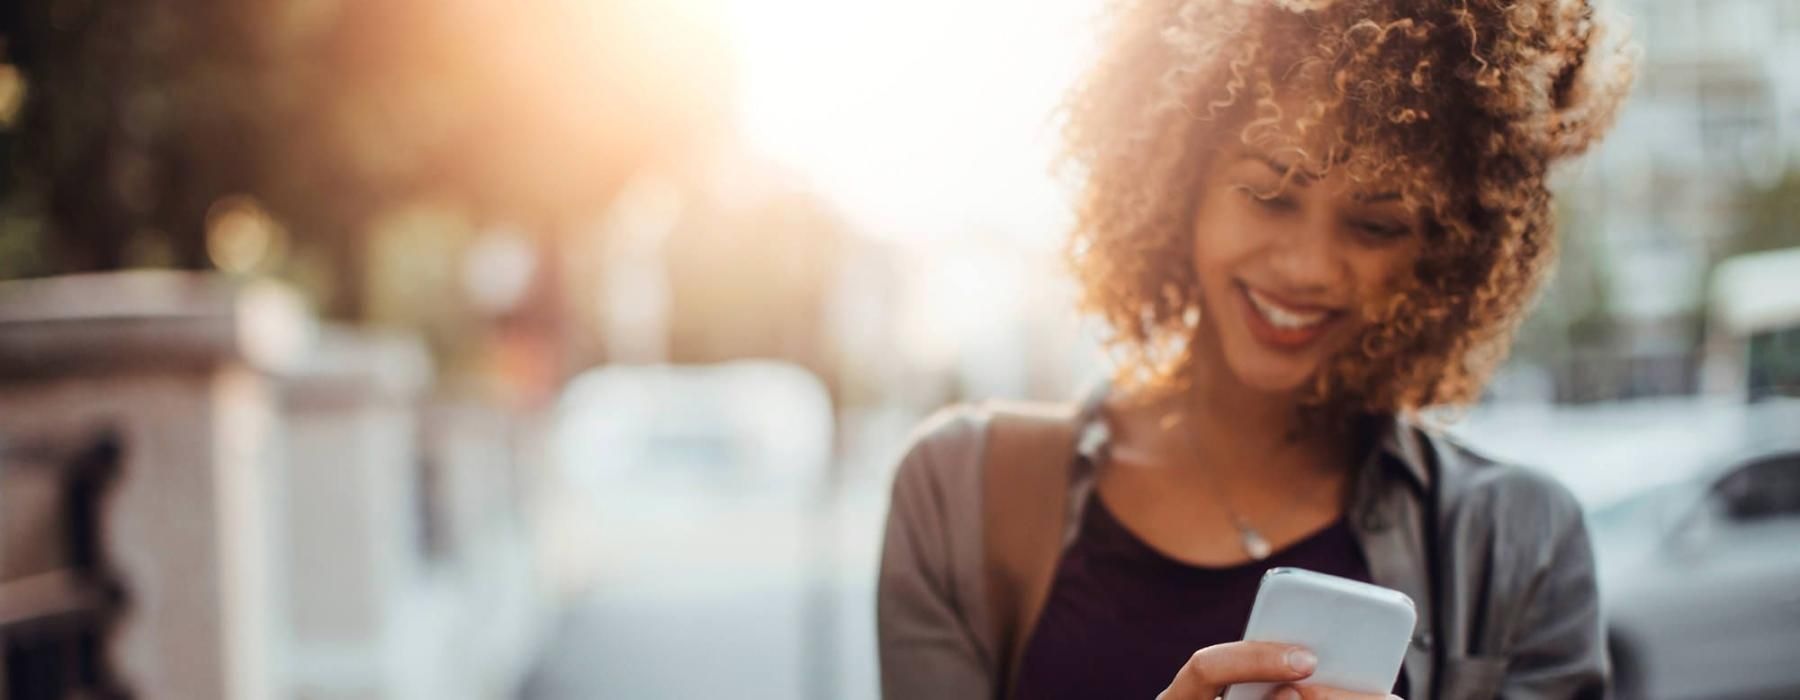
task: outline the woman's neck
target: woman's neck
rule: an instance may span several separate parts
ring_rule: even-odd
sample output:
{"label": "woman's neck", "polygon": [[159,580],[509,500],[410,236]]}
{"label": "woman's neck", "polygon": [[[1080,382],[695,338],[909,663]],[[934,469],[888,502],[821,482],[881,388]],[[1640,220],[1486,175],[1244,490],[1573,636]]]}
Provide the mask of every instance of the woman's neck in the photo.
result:
{"label": "woman's neck", "polygon": [[1235,443],[1262,454],[1293,448],[1299,443],[1316,442],[1326,436],[1313,432],[1302,432],[1302,408],[1297,391],[1271,392],[1245,385],[1227,363],[1214,334],[1203,334],[1190,363],[1193,374],[1185,399],[1189,413],[1197,422],[1193,427],[1201,432],[1195,437],[1212,438],[1201,444],[1217,445]]}
{"label": "woman's neck", "polygon": [[1168,417],[1153,449],[1173,458],[1169,462],[1207,470],[1227,478],[1263,478],[1284,479],[1338,460],[1346,448],[1346,437],[1330,426],[1304,424],[1302,403],[1295,392],[1267,392],[1243,384],[1225,362],[1218,346],[1203,340],[1196,348],[1189,367],[1191,374],[1185,393],[1168,398],[1161,413]]}

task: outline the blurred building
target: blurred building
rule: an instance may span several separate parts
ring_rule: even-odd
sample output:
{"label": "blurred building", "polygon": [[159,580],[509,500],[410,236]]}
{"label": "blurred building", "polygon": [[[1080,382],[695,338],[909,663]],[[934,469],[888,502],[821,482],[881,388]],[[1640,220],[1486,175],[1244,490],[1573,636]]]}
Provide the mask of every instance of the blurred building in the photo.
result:
{"label": "blurred building", "polygon": [[[1734,238],[1744,220],[1743,193],[1772,187],[1800,165],[1800,70],[1800,3],[1793,0],[1631,0],[1616,7],[1630,18],[1630,32],[1643,49],[1635,89],[1615,128],[1594,155],[1568,172],[1559,189],[1563,207],[1566,254],[1557,281],[1599,314],[1563,311],[1567,352],[1551,362],[1555,399],[1585,401],[1698,392],[1704,352],[1706,292],[1711,266],[1736,251]],[[1786,237],[1800,243],[1800,232]]]}

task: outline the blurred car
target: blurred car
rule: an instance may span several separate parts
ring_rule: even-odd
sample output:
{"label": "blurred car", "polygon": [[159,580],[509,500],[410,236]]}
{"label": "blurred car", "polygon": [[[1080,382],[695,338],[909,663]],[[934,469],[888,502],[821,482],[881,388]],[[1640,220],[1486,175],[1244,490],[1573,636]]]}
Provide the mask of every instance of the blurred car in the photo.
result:
{"label": "blurred car", "polygon": [[723,504],[785,505],[818,496],[828,476],[835,420],[828,390],[816,376],[795,364],[766,360],[743,360],[709,365],[604,366],[573,378],[557,405],[552,436],[553,456],[568,481],[605,504],[607,514],[623,511],[668,514],[678,510],[712,514]]}
{"label": "blurred car", "polygon": [[549,648],[555,649],[528,689],[529,698],[670,697],[794,698],[839,696],[828,685],[838,639],[829,616],[835,541],[828,506],[836,417],[826,385],[798,365],[774,361],[742,360],[710,365],[608,365],[572,379],[557,405],[549,441],[562,494],[570,501],[567,548],[588,561],[592,577]]}
{"label": "blurred car", "polygon": [[1618,698],[1800,698],[1800,436],[1785,434],[1697,471],[1697,475],[1653,487],[1590,512]]}

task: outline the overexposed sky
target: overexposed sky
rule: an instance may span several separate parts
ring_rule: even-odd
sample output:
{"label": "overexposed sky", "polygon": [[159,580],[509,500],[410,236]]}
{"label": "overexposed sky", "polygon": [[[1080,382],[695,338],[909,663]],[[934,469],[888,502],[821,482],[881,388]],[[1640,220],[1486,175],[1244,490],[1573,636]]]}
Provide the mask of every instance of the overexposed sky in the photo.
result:
{"label": "overexposed sky", "polygon": [[1053,107],[1090,53],[1092,0],[731,0],[727,30],[739,54],[739,120],[751,150],[795,170],[840,206],[865,233],[914,243],[973,234],[996,234],[1029,246],[1051,246],[1067,227],[1066,193],[1046,173],[1054,142]]}

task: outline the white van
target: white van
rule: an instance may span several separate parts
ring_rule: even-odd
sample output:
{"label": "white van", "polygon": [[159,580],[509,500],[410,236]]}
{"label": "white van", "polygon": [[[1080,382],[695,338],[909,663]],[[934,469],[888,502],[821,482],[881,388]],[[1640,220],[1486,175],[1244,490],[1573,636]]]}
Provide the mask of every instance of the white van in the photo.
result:
{"label": "white van", "polygon": [[1721,263],[1715,271],[1711,293],[1711,319],[1706,360],[1708,388],[1724,389],[1743,394],[1751,401],[1777,396],[1800,397],[1800,247],[1736,256]]}

